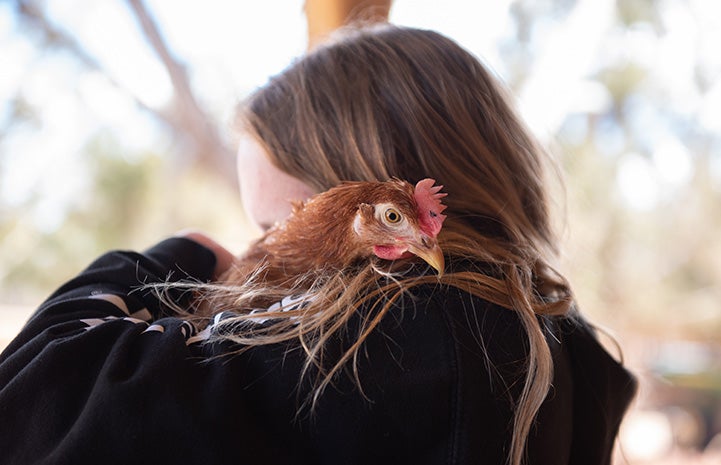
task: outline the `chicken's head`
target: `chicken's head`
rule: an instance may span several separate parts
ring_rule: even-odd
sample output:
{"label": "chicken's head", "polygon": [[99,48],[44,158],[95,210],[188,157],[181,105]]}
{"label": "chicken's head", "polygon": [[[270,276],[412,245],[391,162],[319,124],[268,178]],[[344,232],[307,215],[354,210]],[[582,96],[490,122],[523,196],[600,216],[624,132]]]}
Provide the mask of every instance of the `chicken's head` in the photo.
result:
{"label": "chicken's head", "polygon": [[394,180],[386,184],[389,188],[380,194],[375,203],[360,203],[353,224],[353,229],[359,240],[372,249],[372,253],[381,259],[392,260],[409,257],[413,255],[418,256],[438,271],[439,276],[443,274],[445,264],[442,249],[438,246],[437,236],[440,231],[445,217],[442,213],[446,207],[439,200],[447,194],[439,192],[443,186],[434,186],[435,181],[431,179],[423,179],[414,186],[404,181]]}

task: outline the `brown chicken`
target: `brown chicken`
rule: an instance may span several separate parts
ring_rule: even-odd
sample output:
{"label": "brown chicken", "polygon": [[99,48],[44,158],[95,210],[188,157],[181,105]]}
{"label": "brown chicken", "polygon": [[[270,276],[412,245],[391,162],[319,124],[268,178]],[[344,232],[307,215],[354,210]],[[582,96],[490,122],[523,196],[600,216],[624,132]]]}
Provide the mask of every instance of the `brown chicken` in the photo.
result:
{"label": "brown chicken", "polygon": [[229,283],[241,283],[253,276],[267,284],[296,289],[303,287],[303,281],[323,271],[340,271],[375,256],[385,261],[418,256],[443,275],[444,257],[436,239],[445,217],[442,213],[445,208],[440,199],[446,195],[440,192],[443,186],[434,186],[435,180],[423,179],[414,186],[402,180],[394,179],[385,182],[346,182],[295,205],[292,213],[286,221],[273,227],[244,254],[236,259],[230,270],[221,279]]}

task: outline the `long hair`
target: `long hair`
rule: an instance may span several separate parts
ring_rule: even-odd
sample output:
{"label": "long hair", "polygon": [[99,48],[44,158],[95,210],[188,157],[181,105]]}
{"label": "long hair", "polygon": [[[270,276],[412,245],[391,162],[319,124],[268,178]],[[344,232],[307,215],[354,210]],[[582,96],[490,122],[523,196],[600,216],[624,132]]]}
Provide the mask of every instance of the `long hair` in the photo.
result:
{"label": "long hair", "polygon": [[[530,347],[524,388],[515,405],[514,427],[509,462],[520,465],[532,422],[548,392],[552,377],[552,361],[539,316],[567,314],[573,303],[568,283],[551,265],[559,248],[550,219],[546,177],[549,158],[516,114],[503,86],[475,57],[449,39],[435,32],[386,25],[344,30],[336,38],[310,52],[253,94],[238,110],[240,129],[254,136],[266,148],[273,164],[321,192],[343,181],[381,181],[396,177],[414,182],[430,176],[446,187],[447,219],[438,241],[450,260],[461,259],[491,265],[494,273],[470,270],[445,273],[442,282],[517,312],[525,329]],[[298,324],[299,312],[277,313],[296,320],[261,336],[243,331],[248,325],[237,324],[224,336],[246,344],[260,344],[298,337],[310,359],[320,354],[329,334],[341,327],[349,312],[357,308],[372,290],[404,289],[430,280],[419,278],[388,278],[388,273],[368,273],[376,263],[352,275],[336,277],[320,282],[314,293],[340,298],[333,301],[336,317],[319,317],[318,324]],[[339,363],[353,359],[368,332],[378,323],[374,319]],[[386,287],[380,288],[372,276],[383,277]],[[336,365],[325,377],[325,383],[341,365]],[[306,338],[321,329],[322,337]],[[254,287],[246,283],[241,294]]]}

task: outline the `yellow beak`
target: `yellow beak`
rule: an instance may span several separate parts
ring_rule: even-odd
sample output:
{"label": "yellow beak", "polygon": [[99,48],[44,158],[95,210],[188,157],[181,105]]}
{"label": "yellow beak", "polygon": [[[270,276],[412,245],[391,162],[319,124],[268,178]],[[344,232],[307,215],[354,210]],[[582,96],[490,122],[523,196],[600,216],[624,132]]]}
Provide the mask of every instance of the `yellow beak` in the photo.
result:
{"label": "yellow beak", "polygon": [[443,275],[445,266],[444,256],[442,251],[438,244],[436,239],[431,239],[423,238],[425,239],[418,242],[420,243],[413,243],[409,244],[408,251],[421,258],[432,267],[437,270],[439,278]]}

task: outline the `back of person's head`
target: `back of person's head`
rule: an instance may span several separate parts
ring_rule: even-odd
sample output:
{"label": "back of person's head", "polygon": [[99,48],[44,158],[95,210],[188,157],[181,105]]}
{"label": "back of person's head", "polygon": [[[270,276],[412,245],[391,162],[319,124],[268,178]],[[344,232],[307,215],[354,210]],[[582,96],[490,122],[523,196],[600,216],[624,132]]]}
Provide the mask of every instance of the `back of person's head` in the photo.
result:
{"label": "back of person's head", "polygon": [[477,58],[449,39],[436,32],[386,25],[340,31],[337,37],[307,54],[252,95],[240,112],[242,129],[253,135],[265,146],[274,165],[321,191],[347,180],[386,180],[393,176],[414,182],[429,176],[444,186],[447,217],[439,241],[453,268],[453,257],[485,264],[471,273],[449,271],[441,281],[518,312],[528,335],[530,348],[525,387],[518,403],[510,462],[519,463],[526,436],[549,387],[553,364],[536,314],[565,314],[572,306],[572,296],[567,281],[549,265],[558,246],[551,225],[544,170],[548,158],[515,113],[503,87]]}
{"label": "back of person's head", "polygon": [[345,180],[385,180],[393,176],[414,182],[426,177],[434,178],[446,187],[449,218],[445,229],[458,230],[461,223],[518,247],[555,252],[556,244],[549,217],[544,180],[545,155],[517,117],[496,78],[472,55],[451,40],[435,32],[384,25],[343,31],[334,40],[316,49],[274,78],[254,95],[242,114],[249,128],[267,148],[276,166],[320,190],[325,190]]}

